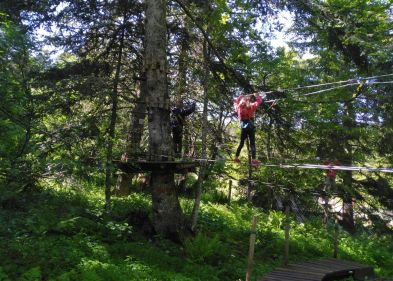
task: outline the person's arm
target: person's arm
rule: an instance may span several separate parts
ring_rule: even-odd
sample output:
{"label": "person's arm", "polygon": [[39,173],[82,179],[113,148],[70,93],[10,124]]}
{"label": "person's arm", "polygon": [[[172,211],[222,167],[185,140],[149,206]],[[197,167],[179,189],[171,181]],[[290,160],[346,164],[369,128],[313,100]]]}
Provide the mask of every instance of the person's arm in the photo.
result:
{"label": "person's arm", "polygon": [[239,95],[241,96],[237,97],[234,103],[234,107],[237,112],[237,110],[240,102],[243,98],[243,95]]}
{"label": "person's arm", "polygon": [[252,109],[256,109],[257,107],[261,105],[262,101],[262,97],[258,94],[260,93],[254,93],[255,98],[256,98],[255,102],[251,104]]}

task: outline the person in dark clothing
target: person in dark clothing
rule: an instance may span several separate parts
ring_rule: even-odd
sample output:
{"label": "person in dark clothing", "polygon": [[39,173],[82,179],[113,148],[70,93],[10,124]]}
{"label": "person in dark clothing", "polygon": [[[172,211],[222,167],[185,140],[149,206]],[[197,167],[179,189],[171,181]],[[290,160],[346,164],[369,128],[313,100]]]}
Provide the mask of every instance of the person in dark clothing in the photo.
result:
{"label": "person in dark clothing", "polygon": [[171,110],[171,126],[173,138],[174,146],[175,157],[181,157],[182,146],[183,132],[183,128],[186,115],[187,116],[193,113],[196,109],[196,103],[194,102],[188,105],[184,106],[182,100],[179,100]]}

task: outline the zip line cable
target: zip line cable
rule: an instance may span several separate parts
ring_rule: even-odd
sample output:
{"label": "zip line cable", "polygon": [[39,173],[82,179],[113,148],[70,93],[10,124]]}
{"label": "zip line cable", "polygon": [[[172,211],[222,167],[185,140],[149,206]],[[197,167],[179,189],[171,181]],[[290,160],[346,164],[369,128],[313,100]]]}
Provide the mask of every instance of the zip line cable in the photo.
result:
{"label": "zip line cable", "polygon": [[[335,87],[324,89],[308,93],[303,94],[299,94],[293,97],[297,98],[305,96],[309,96],[338,89],[345,88],[345,87],[358,85],[361,83],[359,82],[355,82],[357,83],[353,83],[342,85]],[[390,84],[393,84],[393,81],[384,81],[380,82],[374,81],[376,82],[368,82],[367,85]],[[271,103],[276,102],[287,98],[277,98],[279,99],[266,100],[263,102],[267,103]]]}
{"label": "zip line cable", "polygon": [[[307,86],[303,86],[292,88],[281,89],[269,91],[265,92],[266,91],[259,91],[264,94],[275,93],[279,92],[292,91],[319,87],[338,84],[349,83],[349,84],[342,85],[309,93],[296,95],[295,97],[314,95],[315,94],[324,92],[337,89],[360,84],[360,81],[377,79],[385,77],[393,76],[393,73],[389,74],[360,78],[354,78],[346,80],[332,82],[312,85]],[[371,81],[367,83],[368,85],[377,84],[393,84],[393,81]],[[159,104],[156,102],[150,103],[146,101],[133,101],[133,103],[152,104]],[[278,98],[278,99],[263,101],[266,102],[271,102],[281,100],[285,98]],[[188,98],[197,102],[202,102],[197,99],[193,98]],[[250,95],[244,95],[247,96],[252,96]]]}
{"label": "zip line cable", "polygon": [[[324,92],[336,89],[343,88],[349,86],[358,85],[361,83],[359,82],[357,83],[353,83],[339,86],[327,89],[325,89],[309,93],[302,95],[298,95],[301,96],[308,96]],[[366,83],[366,85],[383,84],[393,84],[393,81],[388,81],[380,82],[374,81],[376,82],[370,82]]]}
{"label": "zip line cable", "polygon": [[[295,87],[294,88],[280,89],[282,91],[290,91],[304,89],[320,87],[324,86],[337,84],[350,83],[355,81],[368,80],[381,78],[386,77],[393,76],[393,73],[389,74],[382,75],[360,78],[354,78],[346,80],[331,82],[318,84],[305,86]],[[272,91],[268,92],[264,92],[267,93],[271,93],[276,92],[278,91]]]}
{"label": "zip line cable", "polygon": [[350,86],[358,85],[361,83],[359,82],[355,82],[357,83],[353,83],[337,86],[332,88],[324,89],[320,90],[305,94],[302,95],[298,95],[298,97],[303,96],[308,96],[321,93],[337,89],[339,89]]}

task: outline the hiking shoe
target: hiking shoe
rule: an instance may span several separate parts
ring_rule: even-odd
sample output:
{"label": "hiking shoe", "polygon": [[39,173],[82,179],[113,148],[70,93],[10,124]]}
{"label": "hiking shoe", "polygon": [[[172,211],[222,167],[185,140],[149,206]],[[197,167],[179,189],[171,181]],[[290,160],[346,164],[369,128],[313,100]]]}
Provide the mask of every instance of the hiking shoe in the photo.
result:
{"label": "hiking shoe", "polygon": [[255,167],[258,167],[260,163],[258,160],[254,159],[251,160],[251,165]]}
{"label": "hiking shoe", "polygon": [[234,162],[236,163],[240,163],[240,161],[238,157],[235,157]]}

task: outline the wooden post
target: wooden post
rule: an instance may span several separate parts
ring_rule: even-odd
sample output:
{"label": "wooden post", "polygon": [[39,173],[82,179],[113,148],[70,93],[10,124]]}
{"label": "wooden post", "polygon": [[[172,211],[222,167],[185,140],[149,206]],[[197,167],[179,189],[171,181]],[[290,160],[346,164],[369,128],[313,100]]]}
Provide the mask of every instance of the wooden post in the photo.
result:
{"label": "wooden post", "polygon": [[284,265],[288,265],[289,257],[289,243],[290,235],[289,237],[290,225],[290,221],[289,216],[290,208],[288,204],[285,208],[285,246],[284,261]]}
{"label": "wooden post", "polygon": [[339,238],[339,229],[338,220],[336,217],[335,221],[334,230],[334,243],[333,247],[334,247],[333,257],[336,258],[337,258],[338,254]]}
{"label": "wooden post", "polygon": [[255,244],[256,236],[256,216],[253,216],[252,223],[250,238],[249,253],[248,259],[248,263],[246,277],[246,281],[250,281],[251,279],[251,274],[253,266],[253,261]]}
{"label": "wooden post", "polygon": [[232,187],[232,180],[229,180],[229,184],[228,197],[228,205],[232,204],[231,203],[231,199]]}

